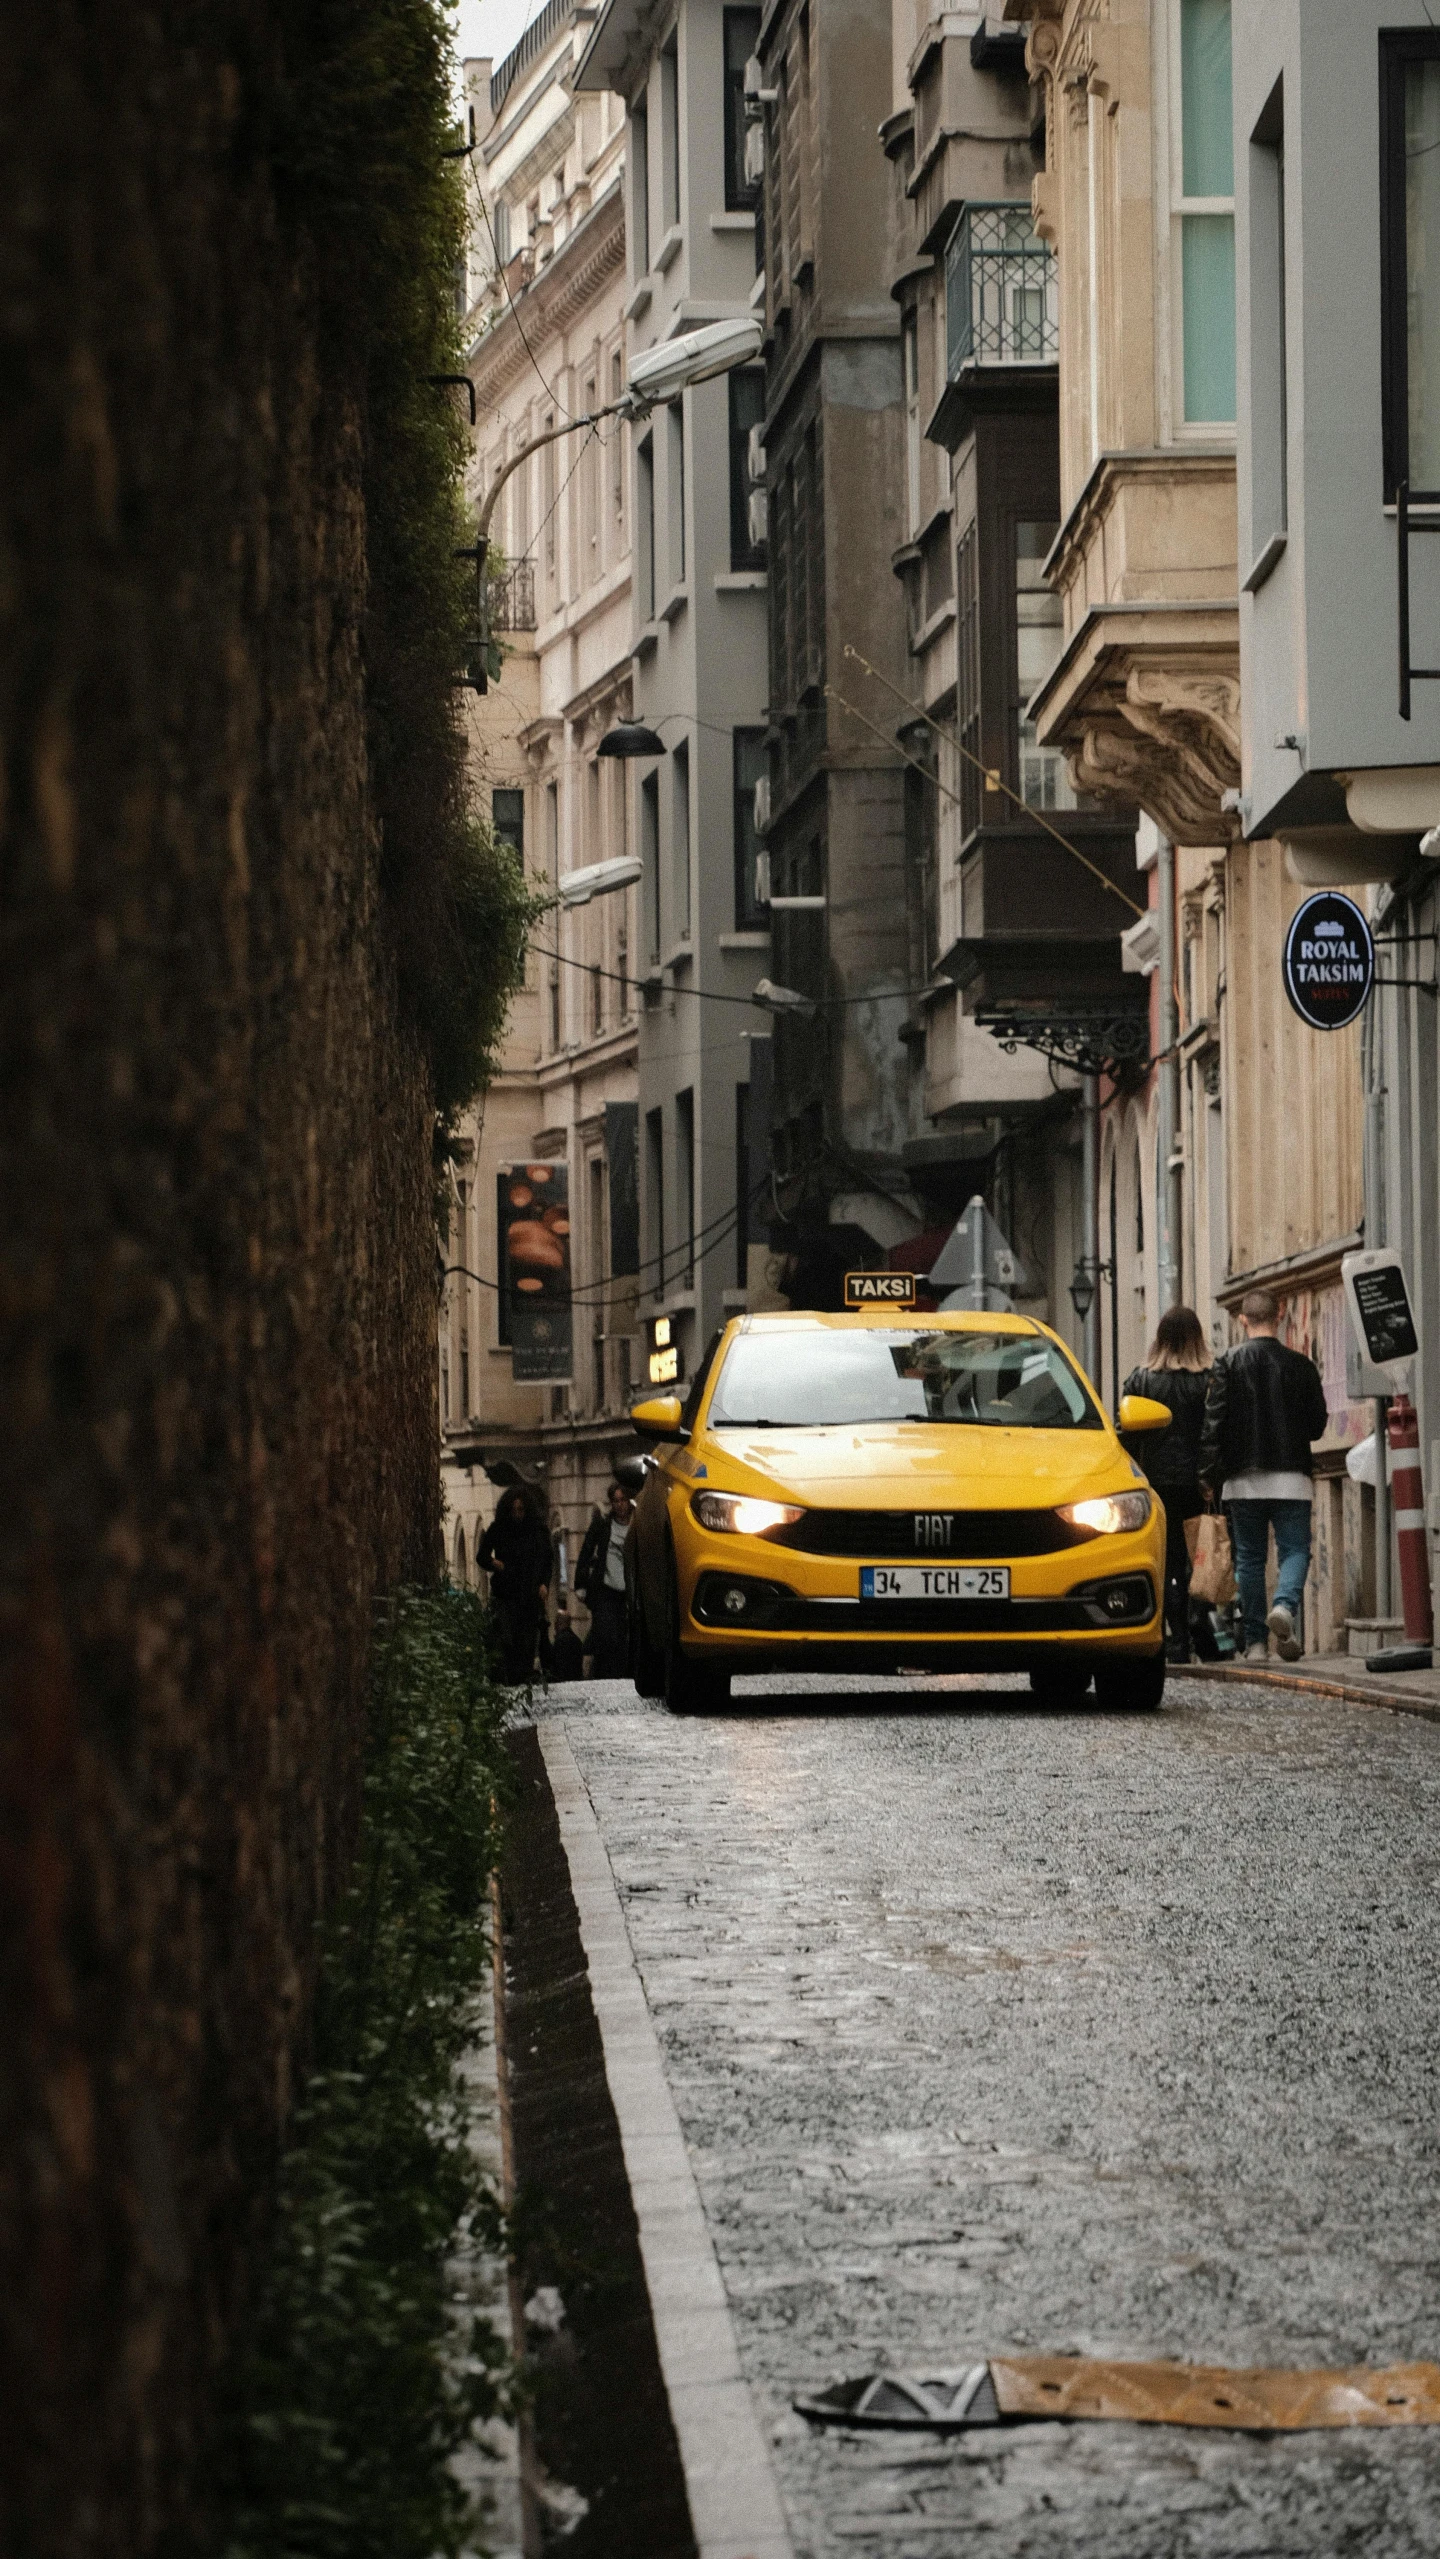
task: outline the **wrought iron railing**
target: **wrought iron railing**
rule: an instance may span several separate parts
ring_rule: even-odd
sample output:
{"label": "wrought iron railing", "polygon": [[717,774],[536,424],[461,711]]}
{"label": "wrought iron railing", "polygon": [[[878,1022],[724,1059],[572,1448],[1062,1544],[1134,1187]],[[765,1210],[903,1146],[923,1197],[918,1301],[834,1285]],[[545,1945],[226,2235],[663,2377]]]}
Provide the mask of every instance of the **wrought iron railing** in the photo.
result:
{"label": "wrought iron railing", "polygon": [[536,627],[535,584],[535,565],[533,560],[524,559],[515,563],[499,577],[492,577],[489,583],[489,623],[492,631],[533,631]]}
{"label": "wrought iron railing", "polygon": [[1055,362],[1058,356],[1058,298],[1055,261],[1051,249],[1034,234],[1029,205],[1022,203],[967,204],[946,252],[947,330],[947,373],[955,381],[965,367],[977,365],[1028,365]]}

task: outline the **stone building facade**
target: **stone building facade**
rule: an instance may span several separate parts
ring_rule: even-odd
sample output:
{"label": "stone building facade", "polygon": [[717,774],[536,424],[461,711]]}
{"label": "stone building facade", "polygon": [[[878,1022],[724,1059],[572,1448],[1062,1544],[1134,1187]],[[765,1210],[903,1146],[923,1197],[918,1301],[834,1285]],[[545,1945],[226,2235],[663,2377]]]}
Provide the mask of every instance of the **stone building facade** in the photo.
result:
{"label": "stone building facade", "polygon": [[[1007,0],[1005,19],[1024,23],[1046,153],[1032,191],[1036,231],[1056,247],[1059,283],[1061,526],[1046,569],[1063,601],[1063,647],[1028,707],[1040,740],[1065,751],[1075,782],[1124,795],[1177,847],[1174,929],[1181,1083],[1178,1155],[1183,1205],[1180,1293],[1199,1307],[1219,1348],[1231,1337],[1230,1313],[1249,1286],[1272,1285],[1283,1295],[1287,1333],[1320,1360],[1333,1422],[1319,1457],[1321,1532],[1308,1602],[1312,1640],[1326,1641],[1356,1611],[1373,1566],[1344,1451],[1368,1426],[1368,1414],[1347,1400],[1338,1266],[1361,1229],[1363,1200],[1359,1032],[1311,1032],[1285,1003],[1280,940],[1305,887],[1281,841],[1246,838],[1242,813],[1240,589],[1236,507],[1235,197],[1230,0]],[[1111,1102],[1101,1166],[1102,1258],[1115,1237],[1103,1316],[1124,1373],[1159,1312],[1157,1098],[1154,1076],[1142,1091]]]}
{"label": "stone building facade", "polygon": [[[557,1592],[618,1455],[635,1450],[626,1416],[638,1367],[636,1251],[625,1246],[636,1149],[637,897],[632,886],[540,919],[493,1086],[462,1122],[450,1178],[450,1252],[438,1343],[447,1554],[456,1579],[474,1579],[476,1547],[504,1485],[519,1475],[543,1491],[557,1540]],[[625,380],[625,114],[613,94],[572,94],[573,65],[589,21],[569,0],[551,0],[503,62],[467,61],[464,74],[477,145],[470,156],[470,371],[479,412],[471,487],[475,502],[530,438],[614,402]],[[636,841],[636,795],[627,763],[596,757],[599,740],[631,707],[632,515],[630,428],[613,417],[542,446],[506,482],[490,532],[506,566],[491,579],[490,617],[504,652],[503,672],[484,698],[468,694],[473,791],[496,831],[519,845],[530,880],[556,894],[567,873],[626,855]],[[570,1378],[520,1379],[502,1293],[501,1168],[536,1163],[566,1174],[572,1298]]]}

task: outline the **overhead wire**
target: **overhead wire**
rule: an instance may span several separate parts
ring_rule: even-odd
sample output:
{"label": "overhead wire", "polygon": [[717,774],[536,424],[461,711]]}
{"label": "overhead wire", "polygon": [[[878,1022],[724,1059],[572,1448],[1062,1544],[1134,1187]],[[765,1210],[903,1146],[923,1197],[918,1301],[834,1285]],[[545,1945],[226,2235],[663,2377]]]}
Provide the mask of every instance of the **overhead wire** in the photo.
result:
{"label": "overhead wire", "polygon": [[570,418],[574,415],[544,375],[519,314],[518,307],[511,292],[505,266],[501,261],[489,210],[472,160],[467,160],[467,166],[495,261],[495,268],[505,294],[505,298],[531,366],[547,395],[564,417]]}
{"label": "overhead wire", "polygon": [[[920,718],[941,740],[984,776],[988,787],[1010,799],[1028,819],[1037,824],[1098,879],[1104,888],[1128,906],[1138,919],[1148,913],[1053,824],[1043,813],[1005,783],[997,771],[960,742],[959,738],[924,711],[911,703],[901,690],[868,661],[848,640],[843,653],[902,703],[911,718]],[[825,692],[888,744],[893,752],[898,744],[829,683]],[[898,749],[905,761],[959,805],[959,796],[902,748]]]}
{"label": "overhead wire", "polygon": [[[639,1263],[634,1272],[614,1274],[607,1280],[570,1291],[570,1304],[586,1304],[622,1293],[626,1282],[643,1277],[648,1271],[659,1270],[663,1276],[666,1265],[690,1267],[707,1258],[739,1226],[742,1208],[753,1208],[770,1181],[770,1175],[760,1177],[741,1201],[726,1207],[689,1239]],[[503,1284],[460,1263],[443,1268],[442,1280],[458,1274],[499,1294]]]}

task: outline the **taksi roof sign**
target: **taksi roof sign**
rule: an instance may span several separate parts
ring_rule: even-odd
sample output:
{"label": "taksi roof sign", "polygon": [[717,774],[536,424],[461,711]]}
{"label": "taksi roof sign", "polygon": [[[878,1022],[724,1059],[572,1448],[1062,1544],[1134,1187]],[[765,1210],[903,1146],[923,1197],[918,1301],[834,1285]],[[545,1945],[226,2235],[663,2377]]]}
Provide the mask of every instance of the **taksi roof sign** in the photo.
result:
{"label": "taksi roof sign", "polygon": [[1344,1028],[1358,1016],[1370,994],[1375,974],[1374,944],[1368,921],[1354,901],[1336,891],[1323,891],[1304,900],[1292,918],[1285,941],[1282,966],[1285,991],[1292,1008],[1308,1025],[1324,1032]]}
{"label": "taksi roof sign", "polygon": [[856,1311],[874,1306],[893,1307],[913,1307],[916,1299],[916,1282],[914,1273],[898,1270],[846,1272],[844,1280],[844,1306],[847,1311]]}

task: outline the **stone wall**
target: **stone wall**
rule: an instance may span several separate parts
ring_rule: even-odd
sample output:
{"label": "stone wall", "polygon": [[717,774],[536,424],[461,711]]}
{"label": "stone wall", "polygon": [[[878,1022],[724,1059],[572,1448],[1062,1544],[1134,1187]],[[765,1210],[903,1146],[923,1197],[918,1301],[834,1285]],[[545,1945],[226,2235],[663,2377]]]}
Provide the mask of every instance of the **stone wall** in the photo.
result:
{"label": "stone wall", "polygon": [[0,1617],[5,1722],[0,1760],[0,1963],[5,1964],[3,2394],[0,2544],[17,2559],[193,2547],[192,2477],[303,2045],[316,1925],[353,1837],[370,1600],[379,1587],[435,1569],[434,1243],[426,1071],[394,996],[364,724],[362,632],[366,568],[360,387],[325,343],[305,240],[278,214],[264,134],[285,82],[277,5],[57,4],[13,21],[0,68],[0,337],[10,389],[0,421]]}

